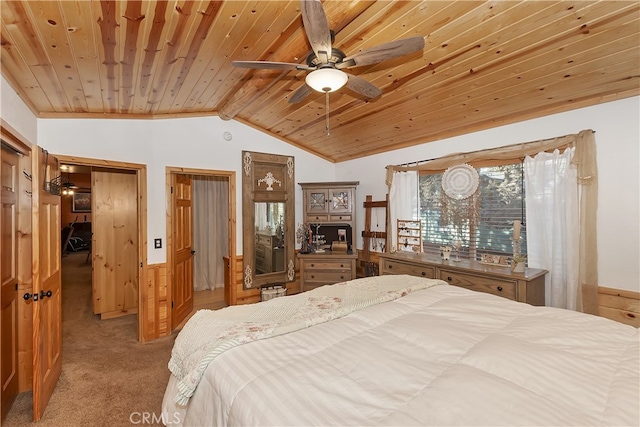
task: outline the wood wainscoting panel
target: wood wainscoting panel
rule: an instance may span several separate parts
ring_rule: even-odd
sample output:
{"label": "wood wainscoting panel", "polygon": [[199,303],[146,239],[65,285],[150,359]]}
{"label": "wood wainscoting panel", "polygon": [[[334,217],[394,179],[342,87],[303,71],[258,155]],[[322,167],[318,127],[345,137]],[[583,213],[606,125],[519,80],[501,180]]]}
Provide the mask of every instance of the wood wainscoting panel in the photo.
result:
{"label": "wood wainscoting panel", "polygon": [[626,290],[615,289],[603,287],[599,287],[598,292],[598,297],[599,315],[604,317],[636,327],[640,327],[640,293]]}
{"label": "wood wainscoting panel", "polygon": [[[225,274],[225,298],[228,305],[233,305],[248,304],[260,302],[260,289],[243,289],[243,259],[241,255],[235,256],[235,274],[232,279],[229,274]],[[287,291],[287,295],[292,295],[300,292],[300,287],[299,264],[296,256],[295,277],[293,282],[286,282]],[[225,269],[230,269],[229,258],[225,257]]]}
{"label": "wood wainscoting panel", "polygon": [[166,263],[148,265],[147,271],[147,282],[145,287],[146,295],[144,296],[146,304],[139,314],[144,317],[146,335],[142,341],[146,341],[170,335],[171,331],[168,324],[169,306],[170,302],[167,296],[167,272]]}

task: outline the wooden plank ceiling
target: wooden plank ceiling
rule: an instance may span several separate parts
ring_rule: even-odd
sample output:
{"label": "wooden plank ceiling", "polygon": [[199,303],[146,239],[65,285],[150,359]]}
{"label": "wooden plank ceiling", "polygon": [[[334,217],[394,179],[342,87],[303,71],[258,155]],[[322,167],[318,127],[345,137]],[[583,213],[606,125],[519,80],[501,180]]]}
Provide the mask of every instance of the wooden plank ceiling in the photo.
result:
{"label": "wooden plank ceiling", "polygon": [[327,159],[337,162],[640,94],[640,5],[639,1],[328,1],[323,2],[330,28],[336,32],[334,46],[349,55],[381,43],[418,35],[425,36],[425,51],[377,64],[345,70],[381,87],[383,96],[368,101],[346,88],[330,94],[330,137],[325,130],[325,95],[315,92],[296,105],[287,100],[304,82],[306,71],[249,70],[232,67],[232,60],[262,60],[303,63],[311,50],[302,25],[299,1],[85,1],[1,1],[2,74],[38,117],[99,117],[164,118],[218,114],[224,119],[236,119]]}

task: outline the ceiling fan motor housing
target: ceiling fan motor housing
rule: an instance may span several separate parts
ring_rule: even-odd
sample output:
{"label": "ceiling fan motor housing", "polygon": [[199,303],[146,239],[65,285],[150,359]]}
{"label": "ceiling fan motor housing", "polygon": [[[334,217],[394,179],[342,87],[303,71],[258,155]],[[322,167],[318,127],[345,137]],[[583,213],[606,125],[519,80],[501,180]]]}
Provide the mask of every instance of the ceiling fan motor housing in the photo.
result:
{"label": "ceiling fan motor housing", "polygon": [[[324,64],[325,68],[327,66],[335,67],[335,64],[341,63],[346,56],[346,54],[340,50],[332,47],[331,55],[328,60],[328,64]],[[317,67],[322,65],[322,61],[318,58],[314,52],[311,52],[307,57],[306,62],[308,66],[313,67]]]}

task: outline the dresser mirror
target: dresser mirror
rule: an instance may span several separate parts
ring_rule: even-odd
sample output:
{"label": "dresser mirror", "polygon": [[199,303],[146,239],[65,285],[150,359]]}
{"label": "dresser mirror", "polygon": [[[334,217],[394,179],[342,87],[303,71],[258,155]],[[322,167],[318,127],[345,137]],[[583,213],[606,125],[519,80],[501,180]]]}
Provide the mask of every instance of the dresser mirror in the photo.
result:
{"label": "dresser mirror", "polygon": [[294,182],[294,158],[290,156],[243,151],[243,285],[245,289],[257,288],[266,284],[278,284],[293,281],[295,277],[295,252],[294,199],[295,195]]}

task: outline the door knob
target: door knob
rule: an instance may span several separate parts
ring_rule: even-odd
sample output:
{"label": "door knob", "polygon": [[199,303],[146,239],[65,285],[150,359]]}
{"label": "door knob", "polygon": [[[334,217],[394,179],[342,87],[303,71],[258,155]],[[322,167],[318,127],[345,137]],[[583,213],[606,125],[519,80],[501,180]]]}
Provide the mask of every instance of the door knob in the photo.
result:
{"label": "door knob", "polygon": [[195,255],[196,251],[195,250],[191,250],[191,255]]}
{"label": "door knob", "polygon": [[51,297],[52,295],[52,291],[50,290],[46,291],[42,290],[41,289],[40,294],[36,293],[33,294],[29,293],[25,293],[22,298],[26,301],[30,300],[28,299],[33,299],[34,302],[37,302],[40,298],[40,300],[45,298],[46,297]]}

